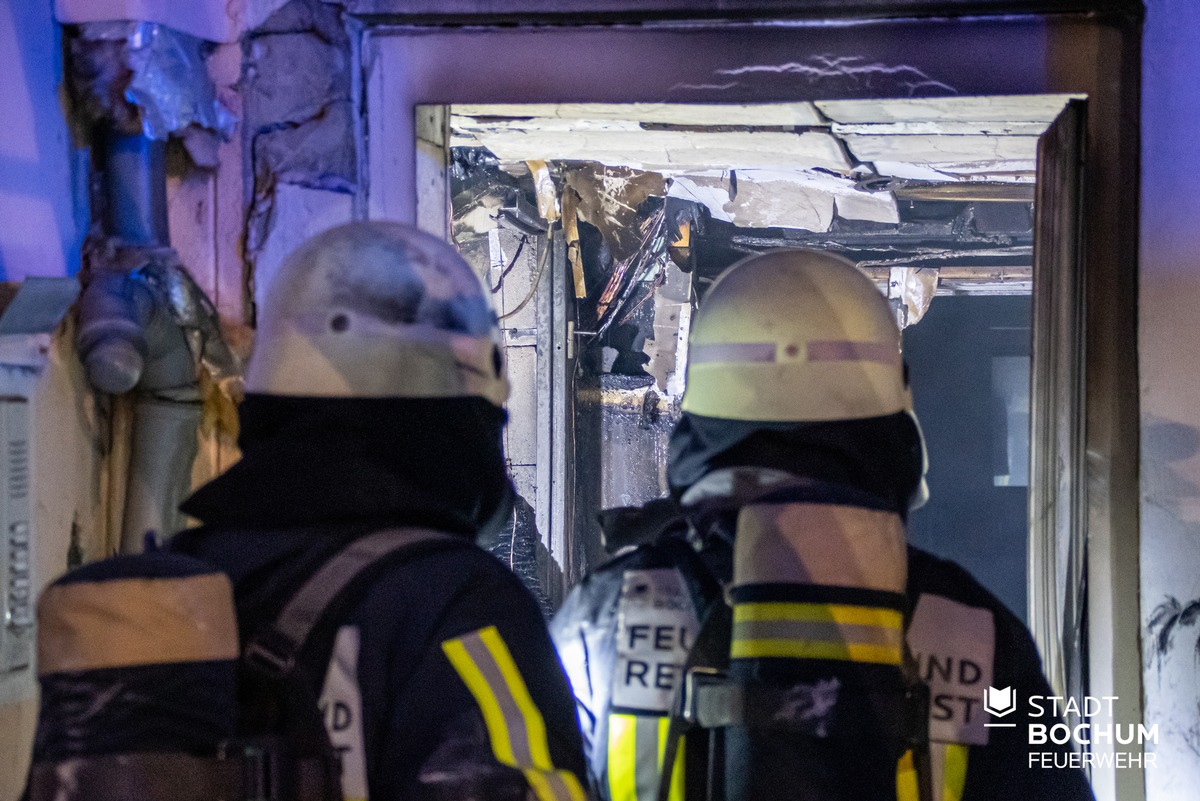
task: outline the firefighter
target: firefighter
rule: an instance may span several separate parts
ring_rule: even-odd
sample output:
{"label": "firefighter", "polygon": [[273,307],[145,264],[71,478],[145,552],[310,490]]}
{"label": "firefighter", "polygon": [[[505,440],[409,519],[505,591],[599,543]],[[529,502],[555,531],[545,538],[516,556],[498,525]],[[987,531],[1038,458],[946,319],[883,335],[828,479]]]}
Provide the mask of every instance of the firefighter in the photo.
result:
{"label": "firefighter", "polygon": [[583,801],[583,756],[569,689],[535,600],[508,569],[473,543],[478,533],[510,516],[513,494],[505,469],[501,439],[508,388],[496,317],[481,282],[451,246],[408,226],[382,222],[357,222],[335,228],[308,240],[285,261],[268,287],[240,411],[242,460],[192,496],[182,508],[203,525],[178,536],[171,547],[221,566],[233,579],[243,640],[273,618],[288,595],[350,541],[392,527],[420,527],[461,539],[461,547],[437,548],[380,568],[318,646],[300,654],[340,761],[344,799],[445,799]]}
{"label": "firefighter", "polygon": [[[610,515],[624,530],[605,532],[609,541],[634,542],[573,590],[552,624],[552,633],[575,691],[591,779],[604,801],[666,799],[937,799],[941,801],[1004,799],[1071,801],[1093,797],[1082,772],[1031,767],[1028,753],[1064,747],[1029,744],[1028,724],[1057,722],[1027,715],[1026,698],[1050,693],[1033,640],[1023,624],[961,567],[904,544],[904,524],[909,508],[922,502],[925,454],[901,360],[899,332],[885,299],[870,281],[841,257],[813,251],[777,251],[748,258],[723,273],[706,294],[692,327],[682,416],[672,435],[667,472],[672,496],[643,515]],[[1018,712],[1002,720],[983,711],[984,690],[1011,688]],[[668,503],[676,503],[678,514],[662,514]]]}

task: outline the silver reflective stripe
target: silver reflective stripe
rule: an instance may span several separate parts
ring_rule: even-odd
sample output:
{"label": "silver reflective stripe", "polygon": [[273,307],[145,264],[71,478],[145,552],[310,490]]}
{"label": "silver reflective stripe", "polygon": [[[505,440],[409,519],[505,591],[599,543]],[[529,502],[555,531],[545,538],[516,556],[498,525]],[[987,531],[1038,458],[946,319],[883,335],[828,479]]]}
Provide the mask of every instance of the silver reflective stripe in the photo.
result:
{"label": "silver reflective stripe", "polygon": [[637,757],[635,772],[636,791],[638,801],[656,801],[660,782],[659,757],[659,739],[660,717],[637,716],[635,738]]}
{"label": "silver reflective stripe", "polygon": [[789,620],[772,620],[766,621],[747,620],[734,622],[733,639],[774,639],[849,642],[893,646],[901,645],[902,633],[900,629],[865,625]]}
{"label": "silver reflective stripe", "polygon": [[875,362],[890,365],[897,365],[901,363],[901,357],[896,345],[887,343],[838,340],[814,341],[807,344],[807,361],[812,362],[845,361],[860,361]]}
{"label": "silver reflective stripe", "polygon": [[542,775],[550,790],[554,799],[562,799],[562,801],[572,801],[575,796],[565,777],[564,773],[557,771],[543,773]]}
{"label": "silver reflective stripe", "polygon": [[577,777],[572,772],[556,769],[552,762],[544,717],[535,704],[508,648],[494,625],[442,643],[443,651],[475,700],[483,716],[494,756],[499,763],[520,769],[538,801],[585,801],[586,795]]}
{"label": "silver reflective stripe", "polygon": [[694,345],[689,348],[688,355],[688,361],[694,364],[716,362],[774,362],[776,358],[776,351],[777,347],[775,343],[719,343]]}
{"label": "silver reflective stripe", "polygon": [[536,766],[528,736],[528,726],[523,712],[511,692],[501,669],[480,637],[474,634],[463,637],[460,641],[483,676],[499,707],[505,721],[508,735],[517,767],[524,768]]}

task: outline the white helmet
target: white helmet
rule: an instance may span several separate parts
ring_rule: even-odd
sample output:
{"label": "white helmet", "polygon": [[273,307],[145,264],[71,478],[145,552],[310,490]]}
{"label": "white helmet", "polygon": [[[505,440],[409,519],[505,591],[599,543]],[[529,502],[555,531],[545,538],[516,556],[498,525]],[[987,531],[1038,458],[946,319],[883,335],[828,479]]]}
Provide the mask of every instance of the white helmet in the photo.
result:
{"label": "white helmet", "polygon": [[306,241],[285,260],[268,287],[267,300],[259,314],[256,341],[245,379],[247,392],[288,396],[427,398],[479,396],[501,407],[509,391],[501,349],[496,315],[481,280],[449,244],[409,226],[390,222],[355,222],[333,228]]}
{"label": "white helmet", "polygon": [[725,271],[709,289],[693,322],[689,341],[683,411],[705,417],[754,422],[821,422],[858,420],[907,412],[916,424],[922,447],[922,480],[911,501],[915,509],[929,497],[924,475],[928,463],[905,377],[899,328],[884,295],[852,262],[830,253],[808,250],[781,250],[747,257]]}
{"label": "white helmet", "polygon": [[848,420],[884,416],[904,410],[908,405],[900,347],[900,333],[886,300],[872,282],[844,258],[818,251],[781,250],[745,258],[724,272],[707,292],[691,329],[683,410],[696,415],[734,420],[784,422]]}

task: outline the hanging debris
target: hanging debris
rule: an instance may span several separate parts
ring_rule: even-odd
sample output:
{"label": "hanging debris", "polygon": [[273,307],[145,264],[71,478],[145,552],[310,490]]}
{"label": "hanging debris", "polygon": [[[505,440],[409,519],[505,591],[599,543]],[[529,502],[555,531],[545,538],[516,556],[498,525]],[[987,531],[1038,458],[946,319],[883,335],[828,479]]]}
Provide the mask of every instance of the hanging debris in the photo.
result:
{"label": "hanging debris", "polygon": [[665,222],[665,204],[656,213],[642,221],[638,229],[641,238],[637,249],[629,258],[617,263],[597,305],[597,318],[600,324],[597,335],[601,336],[615,320],[639,282],[654,279],[662,266],[668,245]]}
{"label": "hanging debris", "polygon": [[902,329],[919,322],[927,312],[938,287],[940,271],[936,268],[908,267],[891,267],[888,285],[888,297],[896,314],[898,326]]}
{"label": "hanging debris", "polygon": [[662,197],[666,195],[666,180],[661,174],[620,167],[609,167],[597,164],[583,164],[564,169],[564,181],[579,197],[578,216],[599,229],[613,256],[619,261],[628,261],[642,249],[642,234],[639,229],[640,217],[639,210],[646,199],[652,196]]}
{"label": "hanging debris", "polygon": [[70,41],[70,85],[77,107],[91,123],[110,119],[117,129],[127,133],[140,133],[159,141],[195,128],[230,139],[238,119],[217,98],[205,64],[210,45],[200,39],[153,22],[115,21],[81,24]]}
{"label": "hanging debris", "polygon": [[579,224],[577,213],[579,200],[579,196],[573,188],[567,187],[564,191],[562,197],[562,221],[565,242],[567,249],[567,258],[572,270],[575,297],[579,300],[588,296],[581,254]]}
{"label": "hanging debris", "polygon": [[552,223],[558,219],[560,214],[557,190],[552,179],[550,169],[545,161],[537,160],[528,160],[526,163],[533,177],[534,189],[537,198],[538,212],[540,217],[548,223]]}

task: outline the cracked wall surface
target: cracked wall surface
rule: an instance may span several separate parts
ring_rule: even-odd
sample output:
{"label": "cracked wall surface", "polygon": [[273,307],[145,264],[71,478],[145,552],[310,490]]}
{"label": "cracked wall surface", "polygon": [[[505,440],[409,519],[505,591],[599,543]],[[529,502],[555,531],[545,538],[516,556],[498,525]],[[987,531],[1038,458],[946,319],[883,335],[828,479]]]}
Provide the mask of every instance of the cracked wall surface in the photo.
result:
{"label": "cracked wall surface", "polygon": [[255,303],[260,302],[276,268],[289,251],[306,237],[351,218],[357,182],[357,163],[350,44],[340,7],[315,0],[291,0],[243,38],[244,62],[242,81],[245,115],[244,127],[253,189],[247,215],[245,254],[249,295]]}

